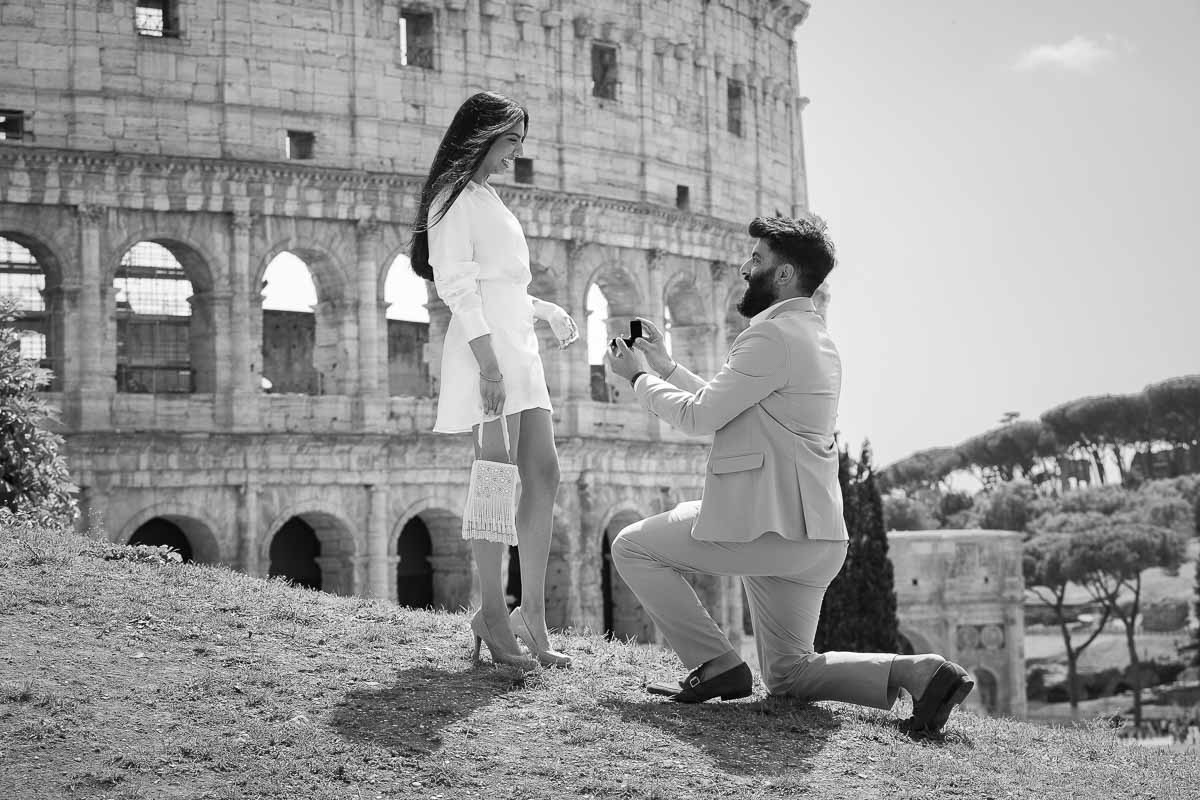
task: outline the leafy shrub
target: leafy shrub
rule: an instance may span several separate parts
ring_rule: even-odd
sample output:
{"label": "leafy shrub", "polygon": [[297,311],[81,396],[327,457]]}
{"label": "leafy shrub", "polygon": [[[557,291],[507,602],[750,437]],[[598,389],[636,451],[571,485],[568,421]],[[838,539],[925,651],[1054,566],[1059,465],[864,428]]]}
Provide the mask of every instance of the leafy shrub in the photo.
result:
{"label": "leafy shrub", "polygon": [[[21,357],[17,332],[10,327],[0,327],[0,506],[16,513],[30,514],[49,523],[73,520],[77,511],[73,494],[78,490],[71,482],[65,461],[60,453],[62,438],[43,427],[44,422],[55,420],[57,412],[37,396],[37,389],[48,384],[50,373],[38,367],[32,360]],[[13,321],[15,304],[10,300],[0,298],[0,326]]]}
{"label": "leafy shrub", "polygon": [[126,545],[106,544],[103,556],[105,560],[116,561],[121,560],[148,563],[171,564],[182,563],[182,555],[176,550],[167,545],[160,545],[156,546],[143,544],[133,545]]}

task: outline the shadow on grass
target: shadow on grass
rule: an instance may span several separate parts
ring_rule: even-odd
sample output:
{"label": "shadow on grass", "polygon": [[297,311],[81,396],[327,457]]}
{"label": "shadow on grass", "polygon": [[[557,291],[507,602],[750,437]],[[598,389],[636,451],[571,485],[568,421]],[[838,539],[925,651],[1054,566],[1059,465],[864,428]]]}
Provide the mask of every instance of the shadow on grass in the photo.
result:
{"label": "shadow on grass", "polygon": [[428,754],[442,746],[442,731],[482,707],[492,703],[503,694],[522,688],[524,679],[514,670],[485,668],[463,671],[452,671],[431,667],[418,667],[400,671],[391,686],[357,688],[349,692],[332,713],[331,726],[347,740],[388,748],[400,754]]}
{"label": "shadow on grass", "polygon": [[612,700],[602,704],[620,714],[624,722],[651,725],[680,740],[704,750],[725,772],[750,776],[776,776],[784,769],[806,771],[812,769],[812,760],[825,746],[841,726],[835,715],[823,707],[803,704],[784,699],[768,698],[760,701],[748,703],[682,705],[663,701],[635,702]]}

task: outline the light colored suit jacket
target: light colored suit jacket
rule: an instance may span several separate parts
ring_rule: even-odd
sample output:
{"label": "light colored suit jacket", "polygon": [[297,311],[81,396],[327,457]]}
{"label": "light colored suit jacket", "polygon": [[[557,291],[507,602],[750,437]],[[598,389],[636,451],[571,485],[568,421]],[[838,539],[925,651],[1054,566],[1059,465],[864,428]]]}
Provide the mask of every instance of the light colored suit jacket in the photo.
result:
{"label": "light colored suit jacket", "polygon": [[735,542],[750,541],[771,530],[788,539],[847,540],[838,474],[839,460],[834,435],[841,380],[841,361],[837,350],[810,298],[793,298],[762,312],[735,340],[723,368],[707,383],[680,365],[665,380],[648,375],[638,378],[634,393],[646,408],[680,431],[693,435],[714,435],[706,470],[701,508],[691,535],[698,540]]}

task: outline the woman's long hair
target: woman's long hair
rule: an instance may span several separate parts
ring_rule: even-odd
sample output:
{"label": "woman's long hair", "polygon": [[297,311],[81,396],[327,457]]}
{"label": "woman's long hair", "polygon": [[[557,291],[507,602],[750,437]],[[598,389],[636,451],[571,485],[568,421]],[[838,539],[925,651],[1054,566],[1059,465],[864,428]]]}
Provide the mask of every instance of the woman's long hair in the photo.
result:
{"label": "woman's long hair", "polygon": [[[433,272],[429,262],[428,229],[442,218],[466,186],[480,166],[493,142],[516,123],[523,121],[528,130],[529,115],[526,109],[507,97],[491,92],[480,92],[468,98],[457,111],[438,148],[422,191],[410,247],[410,258],[413,271],[425,280],[433,281]],[[431,221],[431,208],[436,200],[440,205]]]}

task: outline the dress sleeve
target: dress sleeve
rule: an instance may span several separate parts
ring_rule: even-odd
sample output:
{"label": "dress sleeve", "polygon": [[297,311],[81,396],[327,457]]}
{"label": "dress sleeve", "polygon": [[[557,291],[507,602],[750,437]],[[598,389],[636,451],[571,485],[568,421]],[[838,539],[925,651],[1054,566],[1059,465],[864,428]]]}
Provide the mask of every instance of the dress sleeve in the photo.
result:
{"label": "dress sleeve", "polygon": [[[458,319],[468,341],[491,332],[484,315],[478,285],[479,264],[475,260],[471,235],[470,212],[466,199],[461,193],[443,217],[428,229],[429,258],[438,295],[446,304],[453,318]],[[441,207],[436,201],[430,213],[434,217],[434,209]]]}

